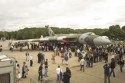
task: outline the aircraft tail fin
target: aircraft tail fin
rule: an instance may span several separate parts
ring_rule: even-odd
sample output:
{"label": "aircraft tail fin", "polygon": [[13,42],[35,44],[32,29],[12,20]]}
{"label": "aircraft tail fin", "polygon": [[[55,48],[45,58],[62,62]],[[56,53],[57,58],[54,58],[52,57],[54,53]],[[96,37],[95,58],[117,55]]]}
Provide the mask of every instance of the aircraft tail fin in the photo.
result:
{"label": "aircraft tail fin", "polygon": [[48,28],[48,32],[49,36],[55,36],[55,34],[51,28],[50,29],[49,25],[48,25],[44,27]]}

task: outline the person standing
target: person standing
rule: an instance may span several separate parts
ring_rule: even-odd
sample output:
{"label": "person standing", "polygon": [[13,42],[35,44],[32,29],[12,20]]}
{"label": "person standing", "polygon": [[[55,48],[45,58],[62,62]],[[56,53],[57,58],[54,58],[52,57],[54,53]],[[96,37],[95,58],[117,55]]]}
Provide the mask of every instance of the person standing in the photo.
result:
{"label": "person standing", "polygon": [[78,56],[78,63],[82,58],[83,56],[81,51],[80,53],[79,51]]}
{"label": "person standing", "polygon": [[62,64],[63,64],[64,58],[64,53],[61,53]]}
{"label": "person standing", "polygon": [[65,53],[64,60],[66,61],[66,65],[68,65],[68,59],[69,61],[68,53]]}
{"label": "person standing", "polygon": [[38,77],[38,82],[39,80],[43,81],[43,78],[42,80],[43,76],[43,72],[42,74],[43,66],[43,64],[40,64],[38,71],[39,76]]}
{"label": "person standing", "polygon": [[21,65],[17,64],[16,69],[16,77],[18,81],[21,77],[20,70],[20,66]]}
{"label": "person standing", "polygon": [[104,53],[104,59],[105,63],[108,62],[108,52],[106,50]]}
{"label": "person standing", "polygon": [[0,45],[0,52],[2,52],[2,45]]}
{"label": "person standing", "polygon": [[10,47],[10,51],[13,52],[14,46],[15,45],[11,45]]}
{"label": "person standing", "polygon": [[48,59],[46,59],[45,64],[45,75],[44,73],[45,77],[48,77]]}
{"label": "person standing", "polygon": [[111,59],[110,68],[111,66],[111,71],[110,76],[113,72],[113,77],[115,77],[115,71],[114,73],[115,65],[115,60],[113,59]]}
{"label": "person standing", "polygon": [[96,63],[97,62],[96,58],[97,60],[97,51],[98,50],[94,49],[93,54],[93,62]]}
{"label": "person standing", "polygon": [[86,62],[86,67],[90,67],[89,57],[88,53],[85,58]]}
{"label": "person standing", "polygon": [[33,62],[33,57],[30,55],[29,54],[30,65],[32,68]]}
{"label": "person standing", "polygon": [[83,71],[84,73],[84,69],[85,61],[83,58],[80,60],[80,71]]}
{"label": "person standing", "polygon": [[69,49],[69,58],[73,57],[72,56],[72,52],[70,47]]}
{"label": "person standing", "polygon": [[25,74],[26,72],[26,62],[23,62],[22,71],[22,78],[26,78]]}
{"label": "person standing", "polygon": [[93,54],[90,54],[90,67],[93,67]]}
{"label": "person standing", "polygon": [[29,70],[27,65],[26,64],[25,68],[24,72],[25,70],[25,74],[24,74],[26,79],[26,76],[27,78],[28,72]]}
{"label": "person standing", "polygon": [[119,68],[120,66],[120,71],[123,72],[124,61],[122,57],[118,62]]}
{"label": "person standing", "polygon": [[45,59],[45,55],[42,53],[40,53],[41,64],[43,64]]}
{"label": "person standing", "polygon": [[108,63],[107,61],[103,67],[104,69],[104,83],[106,83],[107,77],[108,79],[108,83],[110,83],[110,65]]}
{"label": "person standing", "polygon": [[41,56],[40,58],[41,53],[39,52],[37,56],[38,58],[38,63],[42,62],[41,61]]}
{"label": "person standing", "polygon": [[71,73],[70,69],[67,67],[66,68],[66,72],[64,72],[62,81],[64,82],[62,83],[70,83]]}
{"label": "person standing", "polygon": [[28,61],[28,59],[29,53],[27,51],[25,55],[26,55],[26,61]]}
{"label": "person standing", "polygon": [[62,79],[62,70],[59,65],[57,69],[56,68],[57,79],[57,83],[61,83]]}
{"label": "person standing", "polygon": [[26,57],[26,61],[29,61],[30,60],[29,53]]}
{"label": "person standing", "polygon": [[18,61],[15,61],[16,65],[16,69],[17,67]]}
{"label": "person standing", "polygon": [[119,59],[121,59],[122,58],[124,53],[123,52],[122,48],[121,46],[119,53]]}

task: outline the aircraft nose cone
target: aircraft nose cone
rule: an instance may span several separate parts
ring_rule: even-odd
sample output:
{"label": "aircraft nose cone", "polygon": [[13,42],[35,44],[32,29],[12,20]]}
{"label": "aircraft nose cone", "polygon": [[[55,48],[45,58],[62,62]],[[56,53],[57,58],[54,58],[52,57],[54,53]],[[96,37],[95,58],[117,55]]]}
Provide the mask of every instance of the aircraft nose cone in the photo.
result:
{"label": "aircraft nose cone", "polygon": [[111,42],[107,36],[100,36],[98,37],[93,40],[95,45],[106,45],[111,44]]}

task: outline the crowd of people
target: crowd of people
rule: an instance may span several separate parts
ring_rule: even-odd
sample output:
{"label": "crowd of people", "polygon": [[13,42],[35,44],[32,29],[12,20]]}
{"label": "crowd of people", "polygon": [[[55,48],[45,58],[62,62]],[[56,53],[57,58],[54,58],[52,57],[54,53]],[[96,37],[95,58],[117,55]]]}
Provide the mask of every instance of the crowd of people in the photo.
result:
{"label": "crowd of people", "polygon": [[68,48],[70,47],[72,51],[75,51],[75,48],[78,47],[82,47],[82,44],[76,43],[68,43],[54,42],[30,42],[30,43],[23,41],[25,42],[21,41],[18,41],[20,42],[10,42],[8,46],[9,46],[10,51],[14,51],[12,50],[19,48],[21,52],[25,46],[26,48],[27,46],[27,50],[31,49],[32,50],[36,50],[49,51],[54,51],[56,47],[57,47],[60,51],[62,47],[65,48],[69,47]]}
{"label": "crowd of people", "polygon": [[[108,78],[108,83],[110,83],[110,77],[113,73],[113,77],[117,76],[115,74],[115,68],[117,64],[119,65],[119,69],[122,73],[123,71],[124,61],[123,56],[125,53],[125,47],[122,45],[108,45],[110,46],[102,47],[104,46],[95,47],[94,49],[90,47],[86,48],[86,52],[84,49],[84,52],[82,47],[82,51],[80,48],[75,49],[75,55],[73,55],[78,57],[78,61],[80,62],[80,71],[84,71],[83,72],[85,71],[85,67],[88,68],[88,67],[92,68],[93,67],[93,63],[102,62],[103,60],[105,64],[104,67],[104,83],[106,83],[106,78]],[[67,49],[56,50],[54,52],[56,56],[59,56],[59,52],[62,60],[62,65],[64,60],[67,62],[70,59],[72,55],[71,52],[71,48],[67,48]],[[110,56],[111,58],[108,57]]]}
{"label": "crowd of people", "polygon": [[[57,79],[57,83],[62,83],[60,82],[66,83],[70,83],[71,73],[71,71],[69,67],[68,68],[69,63],[68,62],[73,56],[77,58],[80,65],[80,71],[86,72],[85,71],[85,69],[88,68],[93,68],[94,65],[92,64],[95,64],[99,62],[103,62],[105,63],[103,67],[104,69],[104,83],[106,83],[107,77],[108,79],[108,83],[110,83],[110,77],[113,73],[113,77],[115,77],[115,68],[118,63],[119,67],[119,71],[122,72],[123,72],[124,63],[124,59],[123,56],[125,53],[125,47],[122,45],[110,45],[106,46],[99,46],[94,48],[81,46],[82,47],[76,46],[74,49],[74,54],[72,48],[68,47],[65,46],[60,48],[56,47],[53,50],[52,59],[51,57],[52,63],[56,63],[56,57],[59,56],[60,58],[60,62],[64,65],[66,64],[67,66],[65,72],[61,69],[61,65],[58,65],[57,70],[56,68]],[[40,65],[38,71],[38,80],[41,81],[39,80],[43,81],[43,76],[47,78],[48,76],[48,59],[46,59],[45,54],[41,52],[39,52],[37,56],[38,60],[38,62]],[[26,78],[26,77],[28,74],[29,70],[27,64],[26,66],[26,62],[23,62],[22,71],[22,78]],[[33,62],[33,58],[27,51],[26,53],[26,61],[30,61],[30,65],[32,68]],[[17,78],[21,77],[21,73],[19,76],[18,74],[21,72],[19,71],[20,67],[19,64],[17,64]],[[108,57],[110,56],[111,58]],[[44,69],[44,73],[43,71]]]}

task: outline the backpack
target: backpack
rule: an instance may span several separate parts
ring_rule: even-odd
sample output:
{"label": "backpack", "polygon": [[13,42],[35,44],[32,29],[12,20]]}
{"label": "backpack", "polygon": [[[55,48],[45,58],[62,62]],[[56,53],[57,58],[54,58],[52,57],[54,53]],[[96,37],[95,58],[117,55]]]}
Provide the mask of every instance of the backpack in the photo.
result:
{"label": "backpack", "polygon": [[107,65],[104,66],[105,74],[109,74],[110,72],[110,67]]}

